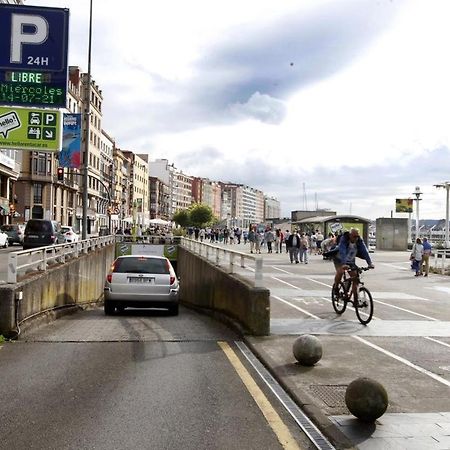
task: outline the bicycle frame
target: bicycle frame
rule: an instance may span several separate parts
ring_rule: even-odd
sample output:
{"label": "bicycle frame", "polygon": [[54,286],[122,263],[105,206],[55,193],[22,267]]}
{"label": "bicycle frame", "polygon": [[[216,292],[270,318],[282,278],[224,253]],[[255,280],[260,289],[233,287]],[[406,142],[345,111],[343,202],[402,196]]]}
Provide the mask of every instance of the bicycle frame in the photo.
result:
{"label": "bicycle frame", "polygon": [[[372,319],[373,313],[373,300],[370,291],[365,287],[361,279],[361,275],[363,271],[369,270],[369,268],[361,268],[356,266],[344,271],[343,278],[337,286],[333,285],[332,292],[332,304],[335,311],[339,315],[343,314],[346,309],[348,303],[351,303],[355,309],[356,315],[361,324],[366,325]],[[354,294],[351,301],[352,294],[356,293],[356,298]]]}

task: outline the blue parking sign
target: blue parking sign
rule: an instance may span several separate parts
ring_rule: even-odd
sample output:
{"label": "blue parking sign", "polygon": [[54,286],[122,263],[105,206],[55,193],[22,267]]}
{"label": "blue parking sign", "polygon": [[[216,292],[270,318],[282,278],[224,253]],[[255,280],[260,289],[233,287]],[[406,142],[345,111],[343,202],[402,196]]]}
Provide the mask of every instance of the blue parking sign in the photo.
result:
{"label": "blue parking sign", "polygon": [[0,104],[38,106],[65,107],[67,87],[69,10],[61,8],[38,7],[18,5],[0,4],[0,71]]}

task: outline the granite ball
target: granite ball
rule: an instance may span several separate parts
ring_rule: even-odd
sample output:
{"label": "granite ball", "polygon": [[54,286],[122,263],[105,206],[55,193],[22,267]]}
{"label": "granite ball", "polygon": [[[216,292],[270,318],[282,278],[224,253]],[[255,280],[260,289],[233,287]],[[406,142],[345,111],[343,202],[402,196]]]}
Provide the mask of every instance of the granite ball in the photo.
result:
{"label": "granite ball", "polygon": [[305,334],[298,337],[295,341],[293,345],[293,352],[294,356],[298,362],[302,365],[307,366],[312,366],[320,360],[322,356],[322,346],[320,341],[316,336],[310,335]]}
{"label": "granite ball", "polygon": [[384,387],[378,382],[369,378],[361,377],[351,382],[347,388],[345,395],[345,402],[350,412],[356,417],[365,422],[373,422],[384,414],[388,406],[388,395]]}

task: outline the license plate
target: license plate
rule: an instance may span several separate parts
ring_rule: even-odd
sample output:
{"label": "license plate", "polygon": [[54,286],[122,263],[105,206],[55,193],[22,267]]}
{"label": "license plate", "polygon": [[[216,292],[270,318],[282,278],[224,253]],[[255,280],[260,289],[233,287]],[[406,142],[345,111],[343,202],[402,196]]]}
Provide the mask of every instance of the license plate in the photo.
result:
{"label": "license plate", "polygon": [[153,278],[133,277],[130,277],[129,280],[130,283],[140,283],[145,284],[143,283],[152,284],[155,282],[155,279]]}
{"label": "license plate", "polygon": [[31,234],[27,236],[30,238],[37,238],[40,236],[36,235],[31,235]]}

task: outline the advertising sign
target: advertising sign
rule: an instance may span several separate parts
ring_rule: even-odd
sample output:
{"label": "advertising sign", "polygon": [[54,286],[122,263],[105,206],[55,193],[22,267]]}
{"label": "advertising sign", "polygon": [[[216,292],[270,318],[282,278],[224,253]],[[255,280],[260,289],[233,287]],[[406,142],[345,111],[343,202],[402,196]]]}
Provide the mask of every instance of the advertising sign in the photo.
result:
{"label": "advertising sign", "polygon": [[61,134],[60,129],[60,115],[59,111],[50,110],[0,107],[0,148],[11,149],[30,150],[54,151],[59,150]]}
{"label": "advertising sign", "polygon": [[64,113],[63,118],[63,128],[62,149],[59,158],[59,167],[76,168],[80,168],[81,164],[81,114]]}
{"label": "advertising sign", "polygon": [[0,71],[0,104],[31,106],[66,107],[68,35],[69,10],[60,8],[37,7],[20,5],[0,4]]}
{"label": "advertising sign", "polygon": [[411,199],[396,199],[396,212],[401,213],[412,213],[413,211],[413,200]]}

